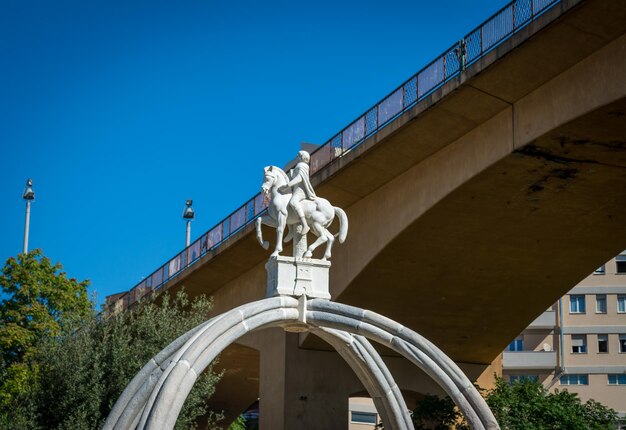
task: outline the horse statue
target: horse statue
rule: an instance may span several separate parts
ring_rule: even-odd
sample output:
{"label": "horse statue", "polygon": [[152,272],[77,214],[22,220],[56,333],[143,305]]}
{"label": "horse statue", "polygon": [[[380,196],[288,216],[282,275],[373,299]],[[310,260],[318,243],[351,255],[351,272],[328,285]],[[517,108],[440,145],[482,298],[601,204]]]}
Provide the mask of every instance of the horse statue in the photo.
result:
{"label": "horse statue", "polygon": [[[276,166],[264,167],[264,178],[261,189],[265,198],[269,198],[269,204],[267,214],[256,219],[256,230],[257,240],[265,249],[269,249],[269,242],[263,240],[261,228],[262,224],[276,228],[276,246],[274,252],[270,255],[273,257],[278,256],[283,249],[283,241],[287,242],[293,238],[297,228],[301,225],[300,219],[289,202],[292,196],[292,191],[287,185],[290,181],[289,177],[283,170]],[[305,258],[311,258],[314,250],[325,242],[326,249],[322,260],[328,260],[331,256],[331,250],[336,236],[341,244],[345,241],[348,229],[348,220],[344,211],[340,208],[332,206],[328,200],[317,197],[313,200],[305,199],[300,202],[303,210],[305,219],[311,231],[317,236],[317,240],[308,247],[304,255]],[[339,231],[335,236],[327,230],[336,215],[339,220]],[[289,227],[289,234],[283,238],[285,226]]]}

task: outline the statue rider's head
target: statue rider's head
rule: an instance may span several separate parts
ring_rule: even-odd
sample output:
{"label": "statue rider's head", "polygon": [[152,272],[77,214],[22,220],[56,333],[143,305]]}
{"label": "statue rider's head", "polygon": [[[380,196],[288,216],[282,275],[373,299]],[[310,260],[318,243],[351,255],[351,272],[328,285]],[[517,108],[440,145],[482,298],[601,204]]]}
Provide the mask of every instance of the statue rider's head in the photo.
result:
{"label": "statue rider's head", "polygon": [[298,152],[298,161],[300,161],[304,162],[308,164],[310,163],[310,154],[306,151],[302,150]]}

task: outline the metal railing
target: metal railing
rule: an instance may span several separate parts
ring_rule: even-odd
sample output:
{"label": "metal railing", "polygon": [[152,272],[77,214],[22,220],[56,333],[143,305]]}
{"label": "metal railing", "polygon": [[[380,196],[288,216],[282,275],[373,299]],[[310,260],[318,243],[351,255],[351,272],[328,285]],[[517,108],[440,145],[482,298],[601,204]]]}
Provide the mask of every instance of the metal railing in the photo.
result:
{"label": "metal railing", "polygon": [[[311,175],[315,173],[345,154],[385,127],[393,120],[433,92],[535,19],[562,0],[515,0],[504,7],[389,94],[381,101],[359,117],[317,149],[311,155]],[[112,304],[115,309],[126,309],[150,292],[157,290],[167,282],[173,279],[192,266],[202,257],[219,246],[227,239],[252,222],[265,211],[266,207],[260,192],[177,255],[173,257]]]}

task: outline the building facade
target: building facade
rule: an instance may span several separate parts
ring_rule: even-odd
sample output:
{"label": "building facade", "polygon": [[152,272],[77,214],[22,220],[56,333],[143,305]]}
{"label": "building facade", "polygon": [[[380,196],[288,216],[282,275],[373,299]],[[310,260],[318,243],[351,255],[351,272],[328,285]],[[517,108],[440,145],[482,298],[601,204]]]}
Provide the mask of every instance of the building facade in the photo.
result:
{"label": "building facade", "polygon": [[[512,341],[502,355],[502,377],[509,382],[524,379],[532,379],[540,382],[551,391],[562,390],[577,393],[583,402],[589,399],[593,399],[617,411],[621,420],[619,428],[626,429],[626,250],[588,276],[537,318],[517,337]],[[351,398],[350,403],[349,429],[354,430],[373,429],[379,418],[370,398]]]}
{"label": "building facade", "polygon": [[537,318],[510,344],[502,356],[503,378],[509,381],[528,378],[539,381],[551,391],[557,389],[577,393],[582,401],[593,399],[618,411],[621,421],[620,429],[626,427],[626,250],[588,276]]}

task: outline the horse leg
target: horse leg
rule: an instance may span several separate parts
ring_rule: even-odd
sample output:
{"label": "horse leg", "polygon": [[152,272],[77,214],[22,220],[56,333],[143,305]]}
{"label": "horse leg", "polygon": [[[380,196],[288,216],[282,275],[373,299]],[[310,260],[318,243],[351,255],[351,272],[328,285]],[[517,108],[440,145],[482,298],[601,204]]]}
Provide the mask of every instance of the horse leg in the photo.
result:
{"label": "horse leg", "polygon": [[269,242],[263,240],[262,233],[261,225],[263,224],[271,227],[275,227],[276,225],[274,221],[271,217],[267,216],[258,217],[255,221],[256,233],[257,240],[264,249],[269,249]]}
{"label": "horse leg", "polygon": [[324,229],[318,222],[312,222],[311,229],[318,237],[315,242],[310,245],[304,255],[305,258],[311,258],[314,250],[319,246],[328,240],[327,236],[324,233]]}
{"label": "horse leg", "polygon": [[293,232],[294,228],[293,229],[292,225],[288,225],[288,232],[286,236],[284,237],[283,242],[286,243],[292,240],[294,236]]}
{"label": "horse leg", "polygon": [[327,229],[323,228],[323,234],[326,236],[327,240],[326,250],[324,255],[323,260],[330,259],[331,257],[331,250],[335,239],[334,235],[330,233]]}
{"label": "horse leg", "polygon": [[271,255],[272,258],[278,256],[283,249],[283,236],[284,230],[286,223],[287,216],[281,212],[278,212],[277,216],[276,227],[276,244],[275,251]]}

